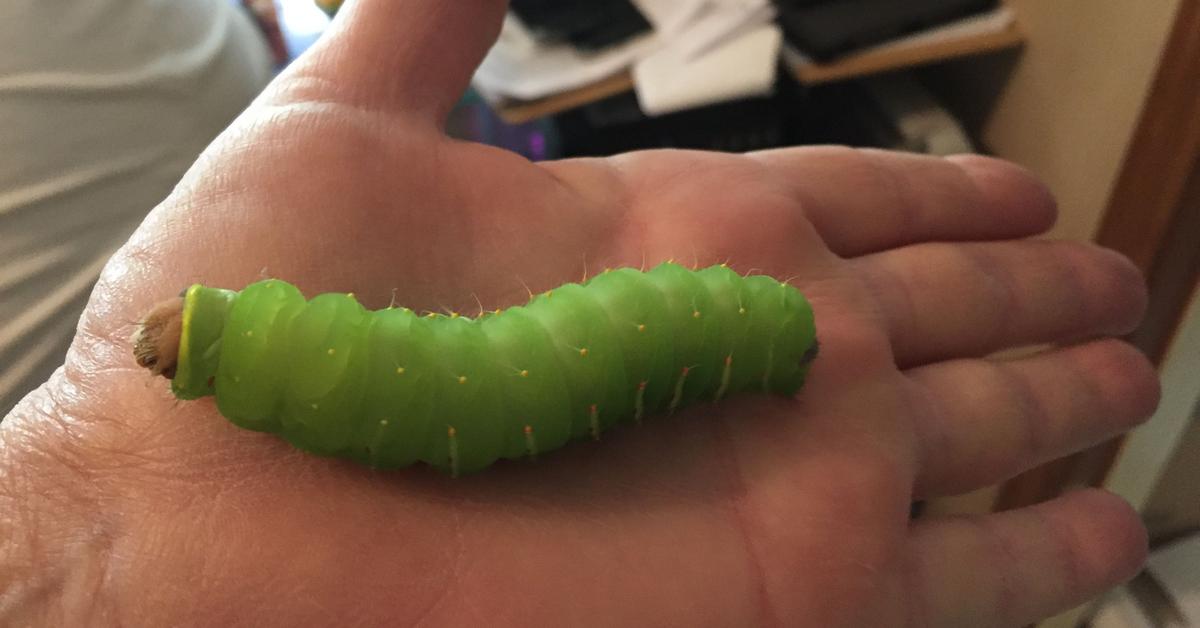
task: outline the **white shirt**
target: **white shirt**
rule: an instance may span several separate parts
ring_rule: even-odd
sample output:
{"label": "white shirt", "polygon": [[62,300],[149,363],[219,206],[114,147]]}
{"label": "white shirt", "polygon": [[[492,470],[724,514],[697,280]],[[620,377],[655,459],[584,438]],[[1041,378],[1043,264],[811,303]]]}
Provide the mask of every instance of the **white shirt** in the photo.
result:
{"label": "white shirt", "polygon": [[61,364],[83,307],[105,261],[138,225],[146,213],[166,196],[202,149],[243,109],[271,77],[270,55],[252,20],[228,0],[0,0],[0,417]]}

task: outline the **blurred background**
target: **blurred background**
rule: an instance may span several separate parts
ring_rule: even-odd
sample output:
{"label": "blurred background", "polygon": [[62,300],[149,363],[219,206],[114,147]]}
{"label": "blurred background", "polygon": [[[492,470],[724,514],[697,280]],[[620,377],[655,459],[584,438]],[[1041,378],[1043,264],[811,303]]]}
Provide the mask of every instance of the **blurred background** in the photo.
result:
{"label": "blurred background", "polygon": [[[1122,251],[1140,266],[1152,287],[1149,317],[1131,339],[1159,365],[1164,386],[1163,405],[1152,420],[1133,434],[977,493],[918,505],[916,513],[984,512],[1036,503],[1083,484],[1105,486],[1132,501],[1151,529],[1153,555],[1143,575],[1108,596],[1042,624],[1046,626],[1147,627],[1200,625],[1200,297],[1200,0],[513,0],[501,34],[449,119],[449,134],[506,148],[535,160],[671,147],[738,152],[776,147],[834,143],[935,154],[986,153],[1021,163],[1047,182],[1060,200],[1061,218],[1052,237],[1093,241]],[[0,417],[60,364],[84,303],[106,259],[171,189],[198,154],[277,72],[321,37],[340,0],[94,0],[86,3],[7,0],[0,7],[0,274]]]}

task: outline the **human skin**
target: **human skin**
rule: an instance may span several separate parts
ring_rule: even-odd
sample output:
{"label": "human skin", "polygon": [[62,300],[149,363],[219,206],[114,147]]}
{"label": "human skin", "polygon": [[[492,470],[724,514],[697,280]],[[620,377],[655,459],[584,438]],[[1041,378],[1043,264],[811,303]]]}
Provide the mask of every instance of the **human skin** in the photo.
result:
{"label": "human skin", "polygon": [[[534,165],[505,151],[444,138],[440,126],[496,32],[505,5],[496,1],[360,0],[347,6],[317,47],[289,68],[208,151],[109,264],[96,288],[65,366],[0,423],[0,625],[554,625],[1017,626],[1070,607],[1133,575],[1145,557],[1145,533],[1132,509],[1102,491],[1081,491],[1026,509],[986,516],[909,518],[910,501],[970,491],[1121,433],[1150,415],[1159,395],[1154,370],[1137,351],[1115,339],[1138,323],[1147,300],[1141,276],[1125,258],[1091,245],[1030,240],[1054,223],[1054,202],[1041,184],[1016,166],[978,156],[946,159],[829,147],[728,155],[667,150]],[[723,261],[790,280],[809,297],[816,313],[823,350],[798,398],[742,398],[610,432],[601,443],[573,445],[531,464],[509,464],[457,481],[423,470],[382,473],[296,451],[274,437],[237,429],[219,416],[210,400],[182,403],[134,362],[128,338],[142,313],[194,281],[237,288],[266,274],[294,281],[307,292],[352,291],[373,308],[395,300],[417,309],[503,307],[604,266],[639,266],[674,257],[704,265]],[[1035,344],[1053,348],[1022,358],[988,359],[996,350]]]}

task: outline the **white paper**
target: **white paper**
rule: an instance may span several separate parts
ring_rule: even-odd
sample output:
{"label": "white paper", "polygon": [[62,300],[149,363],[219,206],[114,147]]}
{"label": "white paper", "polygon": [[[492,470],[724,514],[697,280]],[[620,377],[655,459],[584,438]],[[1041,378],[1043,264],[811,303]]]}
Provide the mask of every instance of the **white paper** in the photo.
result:
{"label": "white paper", "polygon": [[704,10],[698,13],[686,29],[683,29],[664,47],[681,56],[681,60],[691,60],[773,20],[776,14],[774,7],[768,0],[713,0]]}
{"label": "white paper", "polygon": [[713,50],[689,61],[681,61],[681,57],[669,50],[661,51],[638,63],[634,69],[634,82],[640,107],[647,115],[658,115],[718,102],[770,93],[775,81],[776,65],[782,40],[782,32],[775,24],[768,24],[745,33]]}
{"label": "white paper", "polygon": [[474,75],[473,83],[489,94],[523,100],[530,100],[586,86],[629,68],[638,60],[661,48],[678,33],[687,27],[712,0],[633,0],[635,4],[654,28],[652,32],[598,52],[583,52],[568,44],[544,45],[537,42],[520,21],[510,15],[505,21],[499,38]]}

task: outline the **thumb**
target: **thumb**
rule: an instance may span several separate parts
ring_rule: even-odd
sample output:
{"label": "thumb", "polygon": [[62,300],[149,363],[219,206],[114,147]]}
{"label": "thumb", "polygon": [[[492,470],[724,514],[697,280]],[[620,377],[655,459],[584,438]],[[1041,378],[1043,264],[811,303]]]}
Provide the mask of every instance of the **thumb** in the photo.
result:
{"label": "thumb", "polygon": [[306,96],[332,100],[369,109],[398,111],[427,116],[439,124],[464,92],[474,71],[498,35],[507,4],[506,0],[350,0],[340,11],[325,36],[281,76],[283,85],[311,85],[318,93],[305,92]]}

